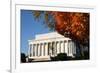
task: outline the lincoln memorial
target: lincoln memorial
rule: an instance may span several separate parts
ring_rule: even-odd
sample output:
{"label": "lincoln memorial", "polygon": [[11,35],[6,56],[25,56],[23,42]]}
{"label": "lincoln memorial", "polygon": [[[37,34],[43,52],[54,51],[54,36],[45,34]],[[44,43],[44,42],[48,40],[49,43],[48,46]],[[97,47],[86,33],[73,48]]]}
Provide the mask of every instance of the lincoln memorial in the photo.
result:
{"label": "lincoln memorial", "polygon": [[28,57],[29,59],[33,59],[33,61],[46,60],[50,60],[50,57],[54,57],[58,55],[56,54],[62,53],[66,53],[68,57],[69,56],[74,57],[76,53],[76,46],[74,42],[69,38],[65,38],[65,37],[61,35],[56,32],[52,32],[43,34],[38,34],[34,37],[36,38],[32,40],[28,40],[29,46],[28,53]]}

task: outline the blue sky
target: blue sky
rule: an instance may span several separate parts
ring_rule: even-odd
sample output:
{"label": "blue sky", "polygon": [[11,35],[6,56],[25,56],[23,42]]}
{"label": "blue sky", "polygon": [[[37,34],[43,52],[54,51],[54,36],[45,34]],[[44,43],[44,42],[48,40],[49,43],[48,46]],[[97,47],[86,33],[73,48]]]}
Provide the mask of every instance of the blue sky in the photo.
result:
{"label": "blue sky", "polygon": [[48,28],[49,27],[45,27],[45,23],[44,25],[42,21],[43,21],[43,18],[41,17],[40,21],[38,21],[35,19],[34,18],[34,17],[31,10],[21,10],[21,45],[20,49],[21,47],[21,52],[22,52],[26,54],[27,54],[28,50],[28,40],[34,39],[36,34],[41,34],[51,32]]}

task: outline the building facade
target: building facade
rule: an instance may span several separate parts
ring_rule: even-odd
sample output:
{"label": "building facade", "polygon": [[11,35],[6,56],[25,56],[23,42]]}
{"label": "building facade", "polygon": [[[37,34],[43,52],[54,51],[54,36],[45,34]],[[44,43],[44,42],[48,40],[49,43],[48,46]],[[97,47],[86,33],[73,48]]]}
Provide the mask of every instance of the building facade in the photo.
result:
{"label": "building facade", "polygon": [[50,57],[54,57],[58,55],[56,54],[62,53],[66,53],[68,57],[69,56],[74,57],[76,54],[76,46],[74,42],[69,38],[65,38],[65,37],[61,35],[56,32],[50,32],[52,33],[40,34],[36,35],[35,38],[36,39],[30,40],[29,39],[29,44],[28,57],[29,59],[33,59],[33,61],[44,60],[50,60]]}

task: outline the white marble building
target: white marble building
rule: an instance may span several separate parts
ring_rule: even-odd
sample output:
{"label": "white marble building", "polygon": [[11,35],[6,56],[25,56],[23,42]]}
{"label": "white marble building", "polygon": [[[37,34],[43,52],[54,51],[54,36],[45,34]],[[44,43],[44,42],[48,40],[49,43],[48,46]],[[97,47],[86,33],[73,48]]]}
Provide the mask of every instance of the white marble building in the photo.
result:
{"label": "white marble building", "polygon": [[35,38],[36,39],[30,40],[29,39],[29,43],[28,58],[31,59],[35,59],[32,61],[45,60],[50,60],[50,56],[55,57],[53,56],[57,56],[57,54],[62,53],[66,53],[68,57],[69,56],[74,57],[74,56],[76,53],[76,46],[74,42],[70,39],[69,38],[65,38],[65,37],[61,35],[56,32],[50,32],[52,33],[40,34],[36,35]]}

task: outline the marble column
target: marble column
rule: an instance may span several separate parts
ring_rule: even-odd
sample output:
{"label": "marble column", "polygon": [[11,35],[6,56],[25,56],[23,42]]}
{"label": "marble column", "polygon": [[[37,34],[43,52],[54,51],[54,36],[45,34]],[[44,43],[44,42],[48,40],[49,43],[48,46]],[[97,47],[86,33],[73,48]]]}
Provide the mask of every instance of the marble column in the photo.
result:
{"label": "marble column", "polygon": [[38,45],[37,43],[36,53],[37,51],[37,57],[38,55]]}
{"label": "marble column", "polygon": [[46,47],[46,43],[44,43],[45,55],[46,57],[46,50],[47,52]]}
{"label": "marble column", "polygon": [[71,41],[71,53],[73,56],[73,41]]}
{"label": "marble column", "polygon": [[57,42],[55,40],[55,49],[54,47],[55,51],[55,55],[57,55]]}
{"label": "marble column", "polygon": [[50,42],[49,49],[49,54],[51,57],[52,53],[52,42]]}
{"label": "marble column", "polygon": [[38,56],[42,56],[40,54],[41,51],[40,50],[40,44],[38,44]]}
{"label": "marble column", "polygon": [[70,41],[70,53],[72,56],[72,41]]}
{"label": "marble column", "polygon": [[47,52],[49,56],[50,54],[50,42],[48,42],[48,51]]}
{"label": "marble column", "polygon": [[49,55],[48,54],[48,43],[45,43],[45,56]]}
{"label": "marble column", "polygon": [[72,41],[72,54],[74,54],[74,43]]}
{"label": "marble column", "polygon": [[37,56],[37,44],[35,44],[35,56]]}
{"label": "marble column", "polygon": [[60,42],[61,46],[61,53],[63,53],[64,52],[63,41]]}
{"label": "marble column", "polygon": [[34,43],[33,45],[33,56],[35,56],[35,53],[34,50],[35,52],[34,47]]}
{"label": "marble column", "polygon": [[59,42],[57,40],[57,54],[61,52],[59,50],[60,46],[59,48]]}
{"label": "marble column", "polygon": [[63,40],[63,53],[65,53],[65,42]]}
{"label": "marble column", "polygon": [[54,41],[52,43],[52,47],[54,49],[52,49],[54,57],[56,54],[56,42]]}
{"label": "marble column", "polygon": [[55,49],[54,47],[55,51],[55,56],[57,56],[57,42],[55,42]]}
{"label": "marble column", "polygon": [[41,54],[43,57],[43,44],[41,44]]}
{"label": "marble column", "polygon": [[30,58],[32,55],[32,44],[30,44]]}
{"label": "marble column", "polygon": [[65,53],[69,54],[68,53],[68,41],[64,41],[65,45]]}
{"label": "marble column", "polygon": [[33,44],[31,44],[31,56],[33,56]]}
{"label": "marble column", "polygon": [[59,53],[61,53],[61,41],[59,41]]}
{"label": "marble column", "polygon": [[40,56],[42,56],[42,50],[41,47],[42,49],[42,44],[40,44]]}
{"label": "marble column", "polygon": [[68,39],[68,57],[70,53],[70,43]]}
{"label": "marble column", "polygon": [[52,54],[50,55],[54,55],[54,42],[51,42],[51,52]]}
{"label": "marble column", "polygon": [[45,57],[45,43],[43,43],[43,50],[44,50],[43,54]]}
{"label": "marble column", "polygon": [[30,44],[28,46],[29,48],[28,53],[29,58],[30,56]]}
{"label": "marble column", "polygon": [[68,47],[69,53],[70,57],[72,54],[72,44],[71,40],[69,40],[68,45],[69,49]]}

